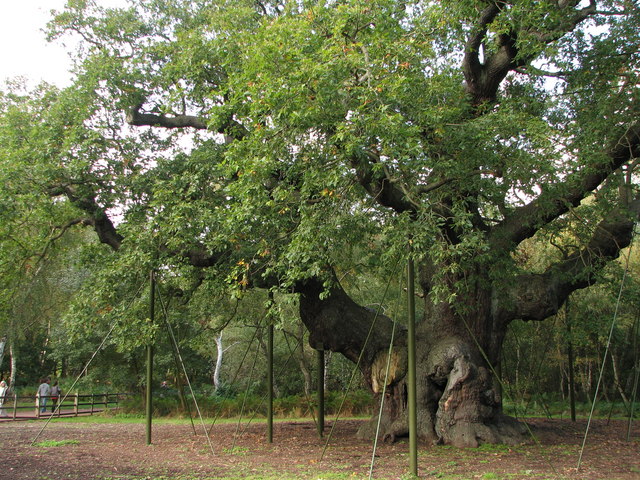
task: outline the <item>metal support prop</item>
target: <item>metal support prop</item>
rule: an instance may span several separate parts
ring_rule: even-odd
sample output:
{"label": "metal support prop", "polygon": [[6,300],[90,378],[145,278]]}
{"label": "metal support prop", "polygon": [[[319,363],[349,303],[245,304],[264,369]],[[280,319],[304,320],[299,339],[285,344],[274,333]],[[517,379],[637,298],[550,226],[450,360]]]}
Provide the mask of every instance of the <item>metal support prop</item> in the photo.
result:
{"label": "metal support prop", "polygon": [[[150,339],[146,352],[147,356],[146,375],[146,444],[150,445],[152,441],[152,396],[153,374],[153,344]],[[153,271],[151,271],[150,278],[150,308],[149,312],[150,316],[149,320],[150,324],[154,324],[155,308],[155,275]]]}
{"label": "metal support prop", "polygon": [[640,377],[640,358],[638,348],[638,344],[640,329],[640,322],[637,316],[636,318],[633,330],[634,331],[633,340],[633,347],[635,359],[634,360],[634,379],[632,391],[628,425],[626,439],[628,443],[631,438],[631,431],[638,388],[638,385]]}
{"label": "metal support prop", "polygon": [[[569,375],[569,391],[570,411],[571,419],[574,423],[576,420],[576,409],[575,386],[575,373],[574,367],[575,363],[573,347],[573,342],[571,336],[571,327],[570,323],[567,323],[568,342],[567,345],[568,365]],[[569,322],[568,318],[566,322]]]}
{"label": "metal support prop", "polygon": [[324,405],[325,395],[324,388],[325,366],[325,354],[323,345],[321,345],[317,351],[317,388],[318,418],[317,427],[319,436],[322,437],[323,435],[325,425],[324,410]]}
{"label": "metal support prop", "polygon": [[416,381],[416,347],[415,324],[415,301],[414,294],[415,288],[414,267],[413,260],[409,258],[407,267],[408,313],[408,373],[407,377],[408,395],[408,411],[410,463],[410,473],[417,477],[418,472],[417,465],[417,404]]}
{"label": "metal support prop", "polygon": [[273,325],[271,323],[268,327],[267,352],[268,375],[267,376],[268,390],[267,413],[267,437],[268,443],[273,443],[273,390],[274,392],[273,383],[274,378],[273,373],[273,351],[274,329]]}

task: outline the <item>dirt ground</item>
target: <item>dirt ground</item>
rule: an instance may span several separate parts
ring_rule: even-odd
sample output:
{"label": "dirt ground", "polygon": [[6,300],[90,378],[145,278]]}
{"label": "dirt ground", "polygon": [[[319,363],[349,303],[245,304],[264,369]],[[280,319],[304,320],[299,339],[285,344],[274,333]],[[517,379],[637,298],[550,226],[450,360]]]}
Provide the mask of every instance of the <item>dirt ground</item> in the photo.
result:
{"label": "dirt ground", "polygon": [[[145,424],[99,423],[50,423],[32,447],[32,442],[44,425],[42,421],[0,423],[0,479],[22,480],[89,479],[118,480],[305,479],[339,480],[368,478],[374,445],[354,438],[359,421],[338,421],[323,457],[326,439],[320,439],[312,422],[275,422],[273,444],[266,442],[265,423],[253,423],[247,429],[243,424],[236,436],[237,425],[231,424],[215,425],[211,430],[212,453],[201,425],[196,424],[197,435],[189,424],[153,424],[152,445],[146,446]],[[419,478],[499,480],[505,479],[640,480],[640,424],[635,422],[631,442],[626,441],[627,424],[623,421],[592,421],[580,471],[576,468],[586,425],[585,421],[549,420],[530,420],[531,427],[539,442],[515,447],[487,446],[476,449],[458,449],[450,447],[419,445]],[[375,479],[409,479],[408,441],[401,441],[394,444],[378,444],[372,473]]]}

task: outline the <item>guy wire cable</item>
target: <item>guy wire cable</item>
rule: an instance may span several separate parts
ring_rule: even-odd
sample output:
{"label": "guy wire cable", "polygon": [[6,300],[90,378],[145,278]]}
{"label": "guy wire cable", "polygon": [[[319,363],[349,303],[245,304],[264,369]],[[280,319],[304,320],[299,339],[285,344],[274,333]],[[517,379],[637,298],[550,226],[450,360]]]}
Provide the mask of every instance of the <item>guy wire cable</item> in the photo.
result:
{"label": "guy wire cable", "polygon": [[[542,352],[541,358],[543,359],[537,362],[537,370],[535,373],[531,373],[526,377],[527,382],[535,385],[542,375],[541,374],[542,367],[545,365],[545,360],[547,356],[548,351],[551,345],[551,342],[545,342],[545,346]],[[534,398],[538,398],[537,392],[532,394],[526,404],[522,413],[523,417],[527,414],[529,407],[534,400]],[[546,404],[543,399],[540,399],[543,407],[548,418],[551,418],[549,414],[548,408]],[[518,392],[521,397],[528,394],[526,386],[522,392]],[[533,378],[534,382],[530,382]]]}
{"label": "guy wire cable", "polygon": [[[240,426],[244,412],[245,407],[249,392],[250,384],[253,377],[253,373],[255,369],[260,349],[257,348],[251,368],[249,374],[249,381],[245,390],[241,407],[241,409],[233,439],[232,446],[232,451],[234,450],[239,430],[240,432]],[[256,329],[256,332],[263,328],[259,325]]]}
{"label": "guy wire cable", "polygon": [[[249,419],[246,424],[240,435],[243,435],[257,415],[258,411],[264,403],[266,399],[268,394],[266,393],[262,395],[259,405],[258,403],[258,408]],[[279,370],[275,373],[274,378],[280,378],[280,377],[288,366],[289,362],[293,356],[293,352],[290,353],[286,360]],[[296,344],[296,349],[301,343],[300,339],[297,346]]]}
{"label": "guy wire cable", "polygon": [[163,316],[170,335],[171,340],[175,348],[187,382],[190,391],[200,420],[212,454],[215,455],[214,449],[200,410],[196,397],[194,392],[183,360],[172,328],[168,318],[167,310],[161,296],[158,290],[158,296],[163,312]]}
{"label": "guy wire cable", "polygon": [[[283,334],[285,341],[287,345],[287,348],[291,356],[293,356],[295,352],[302,343],[302,339],[298,339],[296,347],[292,349],[288,338],[284,329]],[[317,428],[318,424],[318,420],[316,418],[315,412],[313,408],[310,409],[314,424]],[[305,390],[304,394],[305,400],[307,403],[307,405],[311,405],[312,401],[309,394]],[[301,354],[304,355],[304,350]]]}
{"label": "guy wire cable", "polygon": [[[503,381],[498,374],[493,365],[490,361],[484,349],[479,342],[472,330],[471,330],[465,317],[462,314],[461,318],[467,331],[476,345],[479,351],[496,379],[507,396],[509,396],[507,389],[506,389]],[[559,474],[545,453],[542,445],[533,433],[528,423],[523,419],[523,423],[528,433],[540,450],[541,450],[543,458],[553,471],[555,475]],[[517,419],[518,417],[518,412],[514,401],[514,414]]]}
{"label": "guy wire cable", "polygon": [[[378,417],[374,439],[374,442],[369,473],[369,480],[373,479],[372,478],[375,461],[375,456],[377,448],[382,415],[383,411],[390,368],[395,336],[396,320],[393,320],[392,332],[389,346],[387,362],[386,361],[385,377],[382,392]],[[397,317],[402,295],[402,288],[399,288],[399,294],[398,303],[395,310],[396,314],[393,318]],[[407,293],[411,295],[411,292]]]}
{"label": "guy wire cable", "polygon": [[640,324],[640,320],[637,315],[633,327],[634,335],[633,339],[634,357],[634,381],[632,391],[631,401],[627,431],[626,440],[630,441],[632,422],[634,413],[635,403],[637,397],[638,383],[640,375],[640,357],[638,349],[638,336],[640,332],[639,328]]}
{"label": "guy wire cable", "polygon": [[[600,371],[588,420],[577,464],[577,470],[580,470],[583,455],[595,407],[600,386],[604,373],[607,358],[613,334],[623,290],[629,268],[631,249],[633,245],[633,236],[630,245],[629,250],[627,253],[625,267],[618,294],[613,317],[610,328],[606,346]],[[634,234],[635,232],[635,224],[634,226]]]}
{"label": "guy wire cable", "polygon": [[[174,343],[170,337],[170,342],[176,369],[179,376],[179,373],[182,368],[180,364],[180,353],[177,347]],[[194,435],[197,435],[197,433],[191,410],[190,403],[187,399],[185,403]],[[158,290],[158,294],[163,312],[167,316],[166,309],[162,301],[162,298],[159,291],[159,287],[156,283],[156,287]],[[175,379],[180,385],[180,389],[184,388],[180,381],[178,375]]]}
{"label": "guy wire cable", "polygon": [[[258,328],[256,328],[246,348],[239,365],[231,382],[230,381],[230,385],[234,385],[239,375],[240,370],[244,363],[252,345],[257,335]],[[219,407],[214,417],[211,425],[209,428],[209,434],[214,426],[222,411],[222,407]]]}
{"label": "guy wire cable", "polygon": [[[365,348],[373,332],[377,319],[380,314],[382,305],[389,290],[393,275],[391,275],[383,293],[381,302],[376,310],[375,314],[359,355],[358,359],[354,366],[353,370],[346,389],[340,404],[334,421],[328,435],[320,457],[320,462],[323,459],[333,434],[334,429],[337,424],[347,396],[355,379],[358,368],[363,357]],[[396,262],[392,270],[394,269],[397,274],[397,269],[401,258],[399,257]]]}
{"label": "guy wire cable", "polygon": [[[323,459],[333,434],[334,429],[337,424],[345,402],[347,395],[351,389],[352,384],[355,378],[357,370],[363,357],[365,348],[373,332],[373,330],[382,307],[382,303],[386,297],[392,280],[396,273],[401,259],[400,255],[396,260],[396,264],[393,266],[392,271],[394,275],[390,276],[382,296],[382,301],[376,310],[375,314],[356,363],[355,364],[350,378],[341,401],[335,418],[327,436],[319,461]],[[367,201],[372,205],[376,202],[374,198],[371,198]]]}
{"label": "guy wire cable", "polygon": [[[31,443],[30,446],[33,446],[44,430],[59,410],[61,406],[75,386],[78,382],[82,375],[84,375],[92,361],[103,347],[116,326],[118,318],[116,318],[113,322],[108,332],[97,349],[92,355],[80,373],[76,378],[71,387],[68,388],[66,393],[63,397],[61,401],[57,403],[56,407],[41,429]],[[125,310],[129,309],[144,286],[146,284],[142,283],[138,290],[130,302]]]}

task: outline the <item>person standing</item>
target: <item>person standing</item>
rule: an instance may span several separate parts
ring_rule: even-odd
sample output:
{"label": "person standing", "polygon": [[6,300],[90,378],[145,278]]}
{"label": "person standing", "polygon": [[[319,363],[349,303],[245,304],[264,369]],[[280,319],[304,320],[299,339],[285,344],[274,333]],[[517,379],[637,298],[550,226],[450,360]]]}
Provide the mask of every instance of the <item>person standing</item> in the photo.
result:
{"label": "person standing", "polygon": [[43,378],[37,392],[40,402],[41,413],[46,413],[46,404],[50,394],[50,384],[49,386],[50,378]]}
{"label": "person standing", "polygon": [[51,410],[51,414],[55,411],[59,397],[61,396],[61,390],[59,386],[58,385],[58,381],[55,381],[52,387],[51,386],[50,396],[52,401]]}
{"label": "person standing", "polygon": [[0,417],[7,417],[7,414],[3,406],[6,396],[8,392],[8,388],[7,383],[3,380],[1,381],[0,382]]}
{"label": "person standing", "polygon": [[62,395],[62,391],[58,385],[58,381],[56,380],[51,388],[51,413],[55,412],[56,406],[57,404],[58,406],[58,400]]}

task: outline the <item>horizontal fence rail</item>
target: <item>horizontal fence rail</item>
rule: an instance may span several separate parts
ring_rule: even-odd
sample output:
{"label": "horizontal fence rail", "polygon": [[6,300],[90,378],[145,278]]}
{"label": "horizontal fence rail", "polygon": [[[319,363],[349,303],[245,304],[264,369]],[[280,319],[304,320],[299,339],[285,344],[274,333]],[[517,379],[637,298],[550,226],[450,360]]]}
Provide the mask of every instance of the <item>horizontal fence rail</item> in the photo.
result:
{"label": "horizontal fence rail", "polygon": [[[119,403],[130,394],[120,393],[80,394],[76,393],[57,397],[34,395],[28,396],[8,395],[4,397],[4,402],[0,411],[0,420],[9,419],[13,420],[56,417],[88,415],[108,410],[114,410],[119,408]],[[54,404],[54,397],[57,401]]]}

